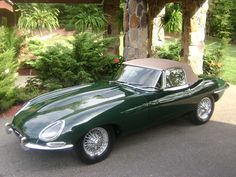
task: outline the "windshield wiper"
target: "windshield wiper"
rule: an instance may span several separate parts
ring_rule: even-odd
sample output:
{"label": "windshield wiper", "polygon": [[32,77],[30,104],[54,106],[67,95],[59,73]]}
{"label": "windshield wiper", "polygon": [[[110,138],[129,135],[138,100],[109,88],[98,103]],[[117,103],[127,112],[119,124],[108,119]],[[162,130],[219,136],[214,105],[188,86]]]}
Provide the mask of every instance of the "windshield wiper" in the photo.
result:
{"label": "windshield wiper", "polygon": [[142,84],[129,82],[121,81],[117,81],[119,80],[115,81],[109,81],[112,83],[116,83],[128,85],[139,86],[143,85]]}
{"label": "windshield wiper", "polygon": [[142,86],[142,84],[137,83],[133,83],[130,82],[126,84],[137,86]]}
{"label": "windshield wiper", "polygon": [[159,90],[161,89],[159,87],[151,86],[144,86],[143,84],[137,83],[128,82],[116,80],[117,81],[109,81],[112,83],[116,83],[131,86],[140,86],[138,87],[142,88],[146,89],[145,88],[147,89],[149,88]]}
{"label": "windshield wiper", "polygon": [[108,81],[111,83],[117,83],[120,84],[118,83],[122,84],[126,84],[128,82],[113,80],[115,81]]}
{"label": "windshield wiper", "polygon": [[147,88],[147,89],[149,88],[159,90],[161,89],[158,87],[154,87],[156,86],[152,87],[154,86],[141,86],[141,88]]}

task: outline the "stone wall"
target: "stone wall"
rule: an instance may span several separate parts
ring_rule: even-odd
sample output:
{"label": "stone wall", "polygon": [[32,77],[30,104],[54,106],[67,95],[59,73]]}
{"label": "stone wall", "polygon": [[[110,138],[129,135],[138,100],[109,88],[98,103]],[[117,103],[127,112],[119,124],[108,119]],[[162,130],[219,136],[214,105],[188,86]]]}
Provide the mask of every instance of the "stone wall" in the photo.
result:
{"label": "stone wall", "polygon": [[161,21],[165,14],[165,6],[160,12],[153,20],[153,24],[152,41],[152,50],[155,50],[156,47],[160,47],[164,45],[165,39],[165,34],[163,26],[161,25]]}
{"label": "stone wall", "polygon": [[132,59],[139,58],[143,58],[147,57],[147,47],[148,33],[147,8],[147,4],[145,0],[127,0],[124,15],[124,21],[125,39],[125,43],[124,56],[127,60]]}
{"label": "stone wall", "polygon": [[208,0],[202,1],[194,1],[190,4],[188,0],[184,0],[183,3],[183,21],[184,21],[183,25],[182,42],[184,53],[184,61],[190,64],[196,74],[202,74],[203,72],[203,59],[205,43],[204,44],[205,36],[205,30],[207,14],[208,6]]}

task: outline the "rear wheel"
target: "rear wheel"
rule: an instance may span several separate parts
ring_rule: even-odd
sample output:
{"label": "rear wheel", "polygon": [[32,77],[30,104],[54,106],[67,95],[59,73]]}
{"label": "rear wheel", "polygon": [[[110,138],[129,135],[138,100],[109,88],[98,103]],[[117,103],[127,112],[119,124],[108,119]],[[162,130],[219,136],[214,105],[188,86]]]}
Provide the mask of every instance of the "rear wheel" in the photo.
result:
{"label": "rear wheel", "polygon": [[199,125],[207,123],[210,119],[213,113],[214,109],[214,100],[212,96],[206,96],[208,97],[204,97],[201,99],[196,107],[196,109],[193,113],[191,119],[192,123],[197,124],[195,125]]}
{"label": "rear wheel", "polygon": [[92,129],[83,136],[79,141],[76,147],[76,150],[78,155],[82,162],[89,164],[91,164],[102,161],[103,160],[109,155],[112,149],[113,144],[114,140],[114,130],[110,127],[97,127]]}

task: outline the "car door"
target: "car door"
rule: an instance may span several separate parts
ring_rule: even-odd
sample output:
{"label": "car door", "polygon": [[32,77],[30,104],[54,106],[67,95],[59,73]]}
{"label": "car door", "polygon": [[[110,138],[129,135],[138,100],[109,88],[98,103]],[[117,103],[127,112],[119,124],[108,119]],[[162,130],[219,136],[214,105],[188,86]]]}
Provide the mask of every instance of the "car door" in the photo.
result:
{"label": "car door", "polygon": [[148,108],[146,100],[142,95],[141,93],[137,93],[133,95],[126,98],[125,102],[122,107],[121,116],[123,121],[122,126],[123,131],[129,133],[146,127],[149,126],[151,121],[148,115]]}
{"label": "car door", "polygon": [[149,106],[148,112],[149,116],[153,123],[156,122],[162,122],[178,116],[182,115],[190,110],[191,106],[188,104],[192,104],[190,103],[189,94],[189,87],[187,83],[185,71],[181,68],[173,68],[163,71],[162,78],[161,76],[162,81],[159,81],[159,86],[160,84],[162,88],[154,93],[147,95],[146,98],[148,101],[148,108]]}

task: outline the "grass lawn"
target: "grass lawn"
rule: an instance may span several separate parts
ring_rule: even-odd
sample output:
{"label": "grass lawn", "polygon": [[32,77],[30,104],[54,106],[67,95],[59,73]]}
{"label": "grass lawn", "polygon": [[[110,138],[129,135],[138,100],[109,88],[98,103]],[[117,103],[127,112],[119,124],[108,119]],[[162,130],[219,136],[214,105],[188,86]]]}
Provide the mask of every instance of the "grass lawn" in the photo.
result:
{"label": "grass lawn", "polygon": [[235,44],[233,45],[228,45],[225,52],[225,56],[222,62],[223,65],[222,70],[220,76],[227,81],[232,84],[236,84],[236,46]]}

